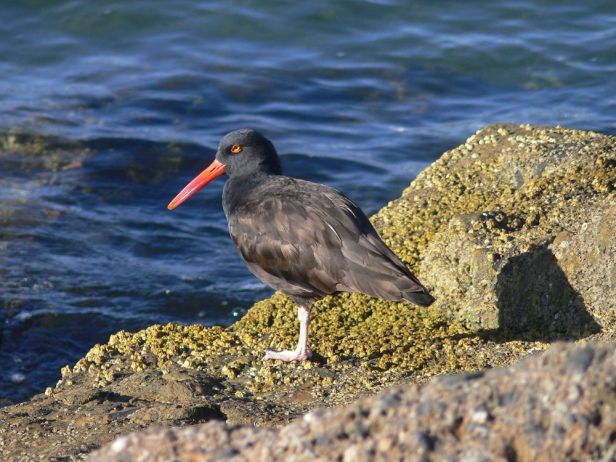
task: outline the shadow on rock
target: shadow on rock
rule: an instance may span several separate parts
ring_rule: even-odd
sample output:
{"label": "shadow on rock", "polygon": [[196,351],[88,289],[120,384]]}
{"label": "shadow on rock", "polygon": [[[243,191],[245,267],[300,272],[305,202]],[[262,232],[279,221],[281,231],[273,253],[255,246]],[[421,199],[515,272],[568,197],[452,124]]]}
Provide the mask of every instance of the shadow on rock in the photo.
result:
{"label": "shadow on rock", "polygon": [[537,341],[574,340],[600,332],[601,327],[588,312],[580,295],[573,289],[550,249],[545,245],[541,245],[509,260],[499,273],[496,284],[496,291],[499,311],[499,329],[483,333],[500,341],[517,340]]}

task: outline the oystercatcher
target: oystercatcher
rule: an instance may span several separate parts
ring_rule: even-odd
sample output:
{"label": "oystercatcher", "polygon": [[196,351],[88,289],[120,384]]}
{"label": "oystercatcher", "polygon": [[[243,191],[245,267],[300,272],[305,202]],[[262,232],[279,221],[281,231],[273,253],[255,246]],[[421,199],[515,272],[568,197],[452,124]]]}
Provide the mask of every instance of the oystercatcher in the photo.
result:
{"label": "oystercatcher", "polygon": [[182,190],[168,205],[169,210],[174,209],[214,179],[225,172],[228,176],[223,193],[223,208],[228,221],[229,232],[238,252],[250,271],[267,285],[290,296],[297,304],[300,327],[299,342],[294,350],[277,351],[267,350],[263,359],[279,359],[285,361],[299,361],[308,359],[312,354],[308,346],[308,333],[312,303],[325,295],[340,292],[356,292],[391,301],[409,301],[422,306],[429,306],[434,300],[427,290],[381,239],[362,210],[351,200],[331,187],[283,175],[278,155],[272,143],[259,132],[251,129],[240,129],[229,133],[221,139],[214,161]]}

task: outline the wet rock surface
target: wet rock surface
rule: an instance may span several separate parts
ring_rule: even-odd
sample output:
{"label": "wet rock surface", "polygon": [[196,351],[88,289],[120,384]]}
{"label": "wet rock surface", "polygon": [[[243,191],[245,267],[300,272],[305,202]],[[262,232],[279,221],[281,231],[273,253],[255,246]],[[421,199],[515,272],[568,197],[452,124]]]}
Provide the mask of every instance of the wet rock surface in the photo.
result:
{"label": "wet rock surface", "polygon": [[296,306],[280,293],[254,305],[242,319],[228,328],[170,324],[152,326],[136,333],[118,332],[105,345],[97,345],[73,367],[64,367],[59,384],[28,402],[0,409],[0,455],[2,459],[79,458],[119,434],[156,425],[185,425],[214,420],[265,427],[282,426],[313,408],[345,405],[397,383],[423,383],[438,375],[511,365],[524,355],[546,349],[554,340],[614,339],[616,330],[614,310],[614,215],[616,168],[616,137],[566,129],[503,125],[484,128],[422,172],[397,201],[390,203],[371,219],[385,240],[433,292],[438,301],[429,309],[348,294],[327,297],[315,305],[311,334],[312,360],[301,364],[261,361],[264,348],[288,348],[297,342]]}
{"label": "wet rock surface", "polygon": [[421,460],[526,461],[544,460],[563,461],[569,460],[604,461],[616,459],[616,351],[613,345],[590,345],[557,344],[544,354],[535,355],[510,368],[440,377],[427,384],[396,387],[341,409],[317,410],[278,430],[232,426],[219,422],[184,428],[158,428],[122,437],[91,455],[90,462],[131,461],[142,460],[241,461]]}

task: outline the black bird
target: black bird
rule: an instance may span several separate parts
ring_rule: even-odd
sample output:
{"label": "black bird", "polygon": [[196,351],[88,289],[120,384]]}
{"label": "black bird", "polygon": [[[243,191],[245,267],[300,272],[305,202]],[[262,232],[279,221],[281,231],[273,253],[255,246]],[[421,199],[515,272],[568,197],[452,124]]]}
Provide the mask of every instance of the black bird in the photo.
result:
{"label": "black bird", "polygon": [[312,303],[324,295],[340,292],[358,292],[391,301],[407,300],[422,306],[428,306],[435,300],[398,257],[387,247],[360,208],[341,193],[327,186],[284,176],[276,150],[271,142],[259,132],[251,129],[241,129],[229,133],[221,139],[214,161],[179,193],[167,207],[172,210],[224,172],[229,176],[223,190],[223,208],[228,221],[229,232],[238,251],[250,271],[267,285],[290,296],[297,303],[300,326],[299,342],[295,350],[279,351],[266,350],[264,359],[280,359],[286,361],[304,360],[312,356],[308,344],[308,330]]}

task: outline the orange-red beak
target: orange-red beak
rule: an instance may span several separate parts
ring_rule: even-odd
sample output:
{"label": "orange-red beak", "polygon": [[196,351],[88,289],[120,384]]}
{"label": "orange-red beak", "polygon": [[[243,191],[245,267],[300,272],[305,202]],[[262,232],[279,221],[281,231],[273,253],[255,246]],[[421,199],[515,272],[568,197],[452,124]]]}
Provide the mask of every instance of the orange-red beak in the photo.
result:
{"label": "orange-red beak", "polygon": [[217,177],[224,173],[225,165],[217,160],[215,159],[211,164],[187,185],[183,188],[177,196],[171,201],[167,207],[170,210],[172,210],[191,197]]}

